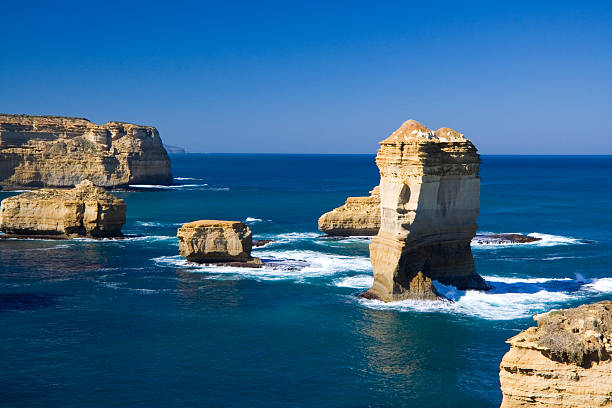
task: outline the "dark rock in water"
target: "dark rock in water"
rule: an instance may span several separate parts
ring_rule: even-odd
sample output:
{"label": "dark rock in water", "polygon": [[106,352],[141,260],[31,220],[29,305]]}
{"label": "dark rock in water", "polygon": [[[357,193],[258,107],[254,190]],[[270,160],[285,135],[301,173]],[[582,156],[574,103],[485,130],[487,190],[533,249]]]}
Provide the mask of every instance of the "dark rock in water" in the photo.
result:
{"label": "dark rock in water", "polygon": [[262,240],[253,240],[252,243],[252,247],[261,247],[273,242],[274,242],[274,240],[268,239],[264,239]]}
{"label": "dark rock in water", "polygon": [[542,239],[519,234],[478,234],[473,238],[472,242],[479,244],[504,244],[525,243],[529,243],[539,241]]}

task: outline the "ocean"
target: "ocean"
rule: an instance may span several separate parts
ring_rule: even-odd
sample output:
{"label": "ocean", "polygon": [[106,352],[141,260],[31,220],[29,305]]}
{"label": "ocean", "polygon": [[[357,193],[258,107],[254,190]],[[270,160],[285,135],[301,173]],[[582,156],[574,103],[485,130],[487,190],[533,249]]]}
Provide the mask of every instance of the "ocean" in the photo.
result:
{"label": "ocean", "polygon": [[[455,302],[400,302],[385,304],[356,297],[372,283],[372,271],[368,256],[368,237],[327,238],[317,231],[318,216],[344,203],[347,196],[366,195],[379,181],[373,155],[253,155],[189,154],[171,156],[176,186],[138,186],[139,191],[115,192],[127,202],[127,222],[122,231],[135,236],[122,240],[1,240],[0,250],[0,406],[5,407],[421,407],[498,407],[501,401],[498,374],[500,360],[509,347],[504,341],[531,325],[534,313],[612,298],[612,156],[483,156],[479,232],[522,233],[543,239],[530,244],[472,245],[477,271],[494,288],[488,292],[462,292],[446,286],[439,289]],[[176,229],[183,223],[200,219],[245,220],[256,238],[274,240],[252,252],[269,264],[261,269],[194,266],[179,257]],[[0,192],[0,199],[16,193]]]}

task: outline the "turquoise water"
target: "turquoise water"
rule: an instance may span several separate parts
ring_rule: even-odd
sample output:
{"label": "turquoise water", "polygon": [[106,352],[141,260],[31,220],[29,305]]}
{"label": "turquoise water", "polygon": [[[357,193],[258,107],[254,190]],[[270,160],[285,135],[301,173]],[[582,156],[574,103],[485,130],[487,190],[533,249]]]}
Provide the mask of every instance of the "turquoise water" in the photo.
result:
{"label": "turquoise water", "polygon": [[[483,157],[480,230],[484,232],[533,234],[544,239],[534,244],[473,245],[477,270],[494,287],[489,293],[462,292],[441,288],[455,303],[402,302],[387,304],[357,299],[356,294],[369,287],[372,280],[366,238],[332,239],[319,236],[315,220],[350,195],[365,195],[379,180],[372,156],[262,155],[174,155],[171,160],[177,185],[169,188],[142,187],[142,191],[116,193],[128,202],[128,219],[123,232],[139,236],[121,241],[66,241],[0,240],[0,405],[4,407],[216,407],[497,407],[501,401],[497,367],[508,347],[505,340],[532,324],[531,314],[611,297],[612,157]],[[181,223],[198,219],[245,219],[257,237],[276,240],[253,251],[269,263],[263,270],[192,266],[180,260],[175,234]]]}

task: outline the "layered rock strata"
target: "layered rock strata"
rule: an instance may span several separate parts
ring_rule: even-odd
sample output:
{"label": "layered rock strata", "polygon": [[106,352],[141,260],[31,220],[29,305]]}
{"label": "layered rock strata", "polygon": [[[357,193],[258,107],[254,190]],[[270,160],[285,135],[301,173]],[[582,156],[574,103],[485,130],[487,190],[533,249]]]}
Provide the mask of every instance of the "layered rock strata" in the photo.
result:
{"label": "layered rock strata", "polygon": [[179,254],[191,262],[202,263],[225,264],[229,265],[258,267],[263,265],[260,259],[251,257],[252,241],[252,233],[248,226],[241,222],[235,221],[201,220],[185,224],[177,230],[177,235],[179,242]]}
{"label": "layered rock strata", "polygon": [[442,128],[434,132],[414,120],[409,120],[389,137],[382,141],[376,160],[380,173],[381,228],[370,245],[370,255],[374,272],[374,285],[364,296],[387,301],[410,299],[430,299],[439,297],[431,281],[436,280],[446,285],[453,285],[460,289],[488,289],[485,281],[476,273],[470,245],[477,228],[476,220],[479,214],[480,179],[479,174],[480,158],[474,145],[460,133],[447,128]]}
{"label": "layered rock strata", "polygon": [[500,367],[500,380],[503,397],[501,408],[528,407],[595,407],[612,406],[612,302],[604,301],[571,309],[551,311],[534,317],[538,327],[531,327],[508,340],[511,349],[504,355]]}
{"label": "layered rock strata", "polygon": [[61,117],[0,114],[0,185],[6,188],[23,186],[32,187],[64,187],[73,186],[86,179],[92,181],[95,185],[107,187],[126,186],[130,184],[172,184],[172,177],[169,158],[156,129],[150,126],[143,126],[119,122],[109,122],[103,125],[97,125],[85,119]]}
{"label": "layered rock strata", "polygon": [[44,236],[55,238],[88,237],[98,238],[122,236],[121,229],[125,222],[126,206],[123,200],[108,193],[103,189],[95,186],[91,181],[85,180],[71,190],[53,189],[42,189],[24,193],[2,200],[0,208],[0,230],[8,235]]}
{"label": "layered rock strata", "polygon": [[318,221],[318,229],[329,235],[338,236],[369,236],[376,235],[380,227],[380,201],[379,188],[377,185],[367,197],[348,197],[345,204],[333,210],[322,215]]}

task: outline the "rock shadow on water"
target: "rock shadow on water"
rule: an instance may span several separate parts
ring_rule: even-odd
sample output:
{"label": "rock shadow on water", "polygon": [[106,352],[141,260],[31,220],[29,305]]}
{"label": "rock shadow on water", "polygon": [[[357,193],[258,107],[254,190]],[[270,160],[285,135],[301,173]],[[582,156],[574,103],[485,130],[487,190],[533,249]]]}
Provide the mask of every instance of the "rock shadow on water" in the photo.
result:
{"label": "rock shadow on water", "polygon": [[57,305],[58,295],[49,293],[42,292],[40,293],[0,293],[0,313],[14,311],[32,311],[52,307]]}

